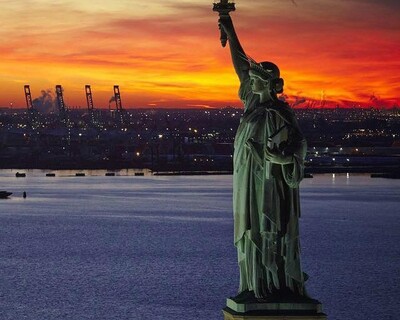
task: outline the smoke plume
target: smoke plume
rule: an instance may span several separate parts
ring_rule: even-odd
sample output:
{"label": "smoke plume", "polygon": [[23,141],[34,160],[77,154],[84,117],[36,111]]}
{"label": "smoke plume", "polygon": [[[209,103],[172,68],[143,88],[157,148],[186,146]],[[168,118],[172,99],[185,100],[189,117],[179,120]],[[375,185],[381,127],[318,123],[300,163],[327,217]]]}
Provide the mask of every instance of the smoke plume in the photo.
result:
{"label": "smoke plume", "polygon": [[55,100],[52,95],[52,91],[49,89],[45,90],[41,90],[41,96],[37,98],[36,98],[32,101],[34,108],[40,112],[40,113],[47,114],[51,112],[55,111]]}
{"label": "smoke plume", "polygon": [[380,98],[373,93],[370,97],[369,100],[369,102],[375,103],[379,102]]}

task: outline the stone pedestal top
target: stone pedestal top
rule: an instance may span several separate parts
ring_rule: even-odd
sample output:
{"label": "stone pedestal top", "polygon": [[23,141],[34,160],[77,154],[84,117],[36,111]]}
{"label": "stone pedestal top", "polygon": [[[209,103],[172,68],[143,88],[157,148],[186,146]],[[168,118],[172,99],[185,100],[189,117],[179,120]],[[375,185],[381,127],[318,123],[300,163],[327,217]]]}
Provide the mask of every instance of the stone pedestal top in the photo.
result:
{"label": "stone pedestal top", "polygon": [[227,307],[223,311],[225,320],[327,320],[326,315],[322,313],[322,304],[317,300],[306,297],[287,297],[271,298],[268,300],[257,299],[257,298],[247,296],[244,299],[240,297],[230,298],[227,299]]}
{"label": "stone pedestal top", "polygon": [[239,313],[243,313],[251,311],[306,311],[318,313],[322,312],[322,305],[316,300],[308,302],[246,302],[238,302],[231,298],[227,298],[227,307],[232,310]]}
{"label": "stone pedestal top", "polygon": [[277,312],[273,312],[272,310],[268,311],[252,311],[245,313],[238,313],[226,307],[223,311],[224,316],[224,320],[327,320],[326,315],[322,313],[318,313],[303,311],[281,312],[283,311]]}

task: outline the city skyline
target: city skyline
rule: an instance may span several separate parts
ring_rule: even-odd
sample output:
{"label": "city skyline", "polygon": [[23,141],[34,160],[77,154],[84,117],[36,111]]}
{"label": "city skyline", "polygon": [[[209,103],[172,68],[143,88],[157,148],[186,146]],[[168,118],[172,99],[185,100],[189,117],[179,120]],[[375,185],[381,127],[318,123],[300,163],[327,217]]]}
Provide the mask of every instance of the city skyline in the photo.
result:
{"label": "city skyline", "polygon": [[[112,85],[119,84],[124,107],[222,107],[228,105],[240,107],[241,103],[237,96],[238,82],[230,62],[229,50],[220,48],[216,14],[212,12],[212,2],[201,0],[165,1],[155,0],[150,3],[120,0],[112,3],[100,0],[95,4],[75,0],[51,2],[43,1],[3,1],[0,16],[3,22],[0,44],[0,106],[25,107],[23,86],[30,83],[33,98],[39,97],[41,89],[54,91],[55,84],[63,84],[67,106],[86,106],[84,85],[92,84],[95,107],[106,108],[112,95]],[[400,63],[398,38],[400,34],[399,5],[397,1],[344,1],[322,0],[286,1],[236,0],[237,11],[232,14],[241,41],[247,53],[259,61],[270,60],[278,64],[286,84],[284,93],[292,104],[302,106],[368,106],[391,107],[399,104]]]}

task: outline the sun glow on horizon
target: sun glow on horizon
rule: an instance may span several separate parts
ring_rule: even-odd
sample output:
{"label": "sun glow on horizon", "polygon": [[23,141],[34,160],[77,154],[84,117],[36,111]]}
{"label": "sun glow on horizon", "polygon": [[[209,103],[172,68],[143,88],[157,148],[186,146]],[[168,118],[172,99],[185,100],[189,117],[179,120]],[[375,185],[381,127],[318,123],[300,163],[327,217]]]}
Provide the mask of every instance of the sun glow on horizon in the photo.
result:
{"label": "sun glow on horizon", "polygon": [[[43,90],[54,90],[56,83],[64,86],[66,103],[71,106],[86,106],[84,85],[91,83],[96,106],[106,108],[114,84],[119,84],[124,106],[128,108],[154,105],[158,107],[174,107],[201,106],[205,107],[242,106],[237,94],[239,83],[231,64],[229,50],[220,46],[216,14],[211,11],[211,4],[198,0],[171,1],[167,3],[157,0],[149,4],[138,1],[117,0],[112,4],[103,0],[95,4],[72,0],[54,4],[44,0],[34,6],[27,6],[18,1],[5,3],[0,14],[4,27],[0,32],[0,106],[8,106],[11,101],[15,107],[25,107],[23,85],[30,83],[34,99]],[[291,2],[266,2],[255,0],[251,3],[237,0],[237,11],[232,14],[238,35],[247,53],[259,61],[268,60],[276,62],[285,81],[285,97],[301,106],[351,105],[392,107],[399,104],[400,72],[399,43],[394,41],[400,34],[400,23],[395,14],[398,5],[392,4],[395,8],[382,4],[353,2],[339,3],[333,0],[324,0],[317,3],[312,0],[294,6]]]}

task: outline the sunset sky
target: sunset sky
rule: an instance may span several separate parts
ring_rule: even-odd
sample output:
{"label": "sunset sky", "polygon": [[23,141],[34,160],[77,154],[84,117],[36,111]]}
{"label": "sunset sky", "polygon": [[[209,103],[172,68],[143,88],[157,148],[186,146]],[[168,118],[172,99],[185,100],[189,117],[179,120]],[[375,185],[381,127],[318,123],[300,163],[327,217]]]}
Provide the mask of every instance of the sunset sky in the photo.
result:
{"label": "sunset sky", "polygon": [[[222,48],[219,42],[218,17],[212,10],[212,1],[200,0],[113,0],[0,0],[0,106],[25,107],[24,84],[30,84],[33,98],[39,97],[41,90],[53,89],[57,83],[63,85],[65,102],[69,106],[86,106],[84,85],[91,84],[95,106],[101,108],[107,107],[115,84],[120,86],[123,107],[220,107],[241,105],[237,96],[238,82],[231,63],[228,48]],[[258,61],[268,60],[277,63],[285,80],[285,92],[289,101],[299,106],[368,105],[389,107],[400,104],[400,0],[236,0],[236,10],[232,15],[238,35],[246,52]]]}

